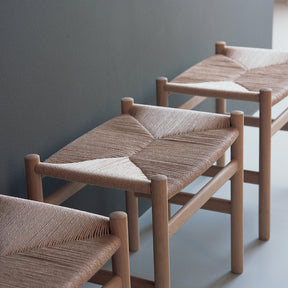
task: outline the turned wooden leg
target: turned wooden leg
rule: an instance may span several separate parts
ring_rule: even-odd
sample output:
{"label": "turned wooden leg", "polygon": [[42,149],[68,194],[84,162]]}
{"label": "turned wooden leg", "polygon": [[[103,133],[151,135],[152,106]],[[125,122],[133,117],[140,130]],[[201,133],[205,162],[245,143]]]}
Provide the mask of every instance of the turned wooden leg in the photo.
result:
{"label": "turned wooden leg", "polygon": [[155,284],[155,288],[170,288],[170,274],[169,251],[169,245],[168,222],[168,204],[167,181],[167,176],[157,175],[152,177],[151,181],[152,203],[153,236],[154,258],[154,266]]}
{"label": "turned wooden leg", "polygon": [[164,88],[168,81],[169,80],[165,77],[160,77],[156,79],[156,89],[157,105],[159,106],[168,107],[168,94],[165,90]]}
{"label": "turned wooden leg", "polygon": [[35,172],[35,168],[40,161],[40,156],[36,154],[27,154],[24,159],[25,163],[26,179],[27,183],[27,187],[28,199],[43,202],[43,198],[42,181],[41,175],[40,175]]}
{"label": "turned wooden leg", "polygon": [[129,248],[131,252],[135,252],[139,250],[140,243],[139,230],[138,208],[138,197],[136,197],[134,192],[126,191],[126,211],[128,215],[128,221],[129,241]]}
{"label": "turned wooden leg", "polygon": [[[223,114],[227,113],[226,112],[226,99],[216,99],[216,113]],[[225,153],[224,155],[220,157],[217,161],[217,165],[223,167],[225,166]]]}
{"label": "turned wooden leg", "polygon": [[122,288],[131,288],[130,279],[130,273],[129,254],[128,233],[127,214],[124,212],[114,212],[110,214],[110,225],[111,233],[120,238],[121,242],[121,245],[117,252],[112,256],[112,266],[113,274],[119,276],[122,280]]}
{"label": "turned wooden leg", "polygon": [[172,216],[172,204],[170,203],[168,203],[168,218],[169,220]]}
{"label": "turned wooden leg", "polygon": [[[165,77],[160,77],[156,79],[156,88],[157,106],[169,107],[168,96],[168,92],[166,92],[164,88],[168,81],[169,80]],[[168,206],[168,218],[170,219],[172,215],[172,204],[169,203]]]}
{"label": "turned wooden leg", "polygon": [[220,54],[224,55],[225,54],[226,42],[222,41],[218,41],[217,43],[216,41],[215,48],[215,54]]}
{"label": "turned wooden leg", "polygon": [[270,172],[271,168],[271,121],[272,99],[272,89],[261,89],[260,92],[260,115],[259,148],[259,240],[269,240],[270,236],[270,214],[271,180],[271,176]]}
{"label": "turned wooden leg", "polygon": [[239,135],[237,139],[231,147],[231,160],[237,160],[238,164],[238,171],[232,176],[231,181],[231,269],[233,273],[240,274],[243,272],[243,256],[244,252],[243,243],[243,184],[244,177],[243,168],[243,135],[244,113],[237,111],[231,113],[231,126],[237,128],[239,131]]}
{"label": "turned wooden leg", "polygon": [[125,97],[121,99],[121,110],[122,114],[128,114],[130,109],[131,109],[134,103],[134,99],[129,97]]}
{"label": "turned wooden leg", "polygon": [[[216,113],[223,114],[227,113],[226,112],[226,99],[216,99]],[[222,41],[218,41],[215,45],[215,54],[224,54],[226,45],[226,42]],[[226,166],[225,165],[225,155],[222,156],[222,157],[218,159],[217,164],[218,165],[222,167]]]}

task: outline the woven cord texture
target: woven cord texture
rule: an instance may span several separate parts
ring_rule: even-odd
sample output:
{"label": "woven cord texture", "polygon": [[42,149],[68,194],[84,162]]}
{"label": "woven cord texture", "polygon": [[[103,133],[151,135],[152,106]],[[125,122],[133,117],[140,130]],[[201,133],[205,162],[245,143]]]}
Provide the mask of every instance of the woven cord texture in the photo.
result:
{"label": "woven cord texture", "polygon": [[224,54],[231,59],[238,63],[242,66],[247,70],[251,70],[251,69],[267,67],[280,64],[288,64],[288,52],[282,51],[278,51],[270,49],[253,48],[243,47],[227,47]]}
{"label": "woven cord texture", "polygon": [[236,82],[240,85],[251,91],[259,92],[259,87],[264,88],[272,88],[272,105],[274,105],[280,101],[288,95],[288,64],[278,64],[280,65],[275,65],[267,67],[251,69],[237,79]]}
{"label": "woven cord texture", "polygon": [[101,238],[75,241],[58,245],[51,247],[38,248],[16,254],[0,257],[0,287],[27,288],[37,288],[41,287],[46,288],[73,288],[80,287],[92,277],[107,261],[117,250],[120,245],[120,239],[112,235],[108,235]]}
{"label": "woven cord texture", "polygon": [[[169,195],[176,193],[177,189],[184,188],[188,182],[192,181],[209,167],[207,163],[211,166],[234,141],[237,133],[233,129],[229,129],[230,125],[230,116],[209,113],[134,104],[128,114],[119,116],[94,129],[65,147],[56,153],[44,163],[39,164],[36,171],[41,174],[63,179],[114,188],[129,190],[142,193],[150,193],[150,178],[156,174],[162,174],[168,177]],[[189,154],[189,161],[190,165],[186,164],[186,154]],[[162,161],[164,156],[172,161]],[[105,147],[101,155],[101,147]],[[127,142],[126,131],[129,139]],[[196,140],[201,136],[201,141]]]}
{"label": "woven cord texture", "polygon": [[57,152],[45,161],[47,163],[71,163],[95,159],[121,157],[128,157],[141,150],[153,139],[152,135],[140,125],[136,119],[128,115],[121,115],[112,119],[92,130],[86,133]]}
{"label": "woven cord texture", "polygon": [[150,145],[144,150],[131,157],[131,160],[147,175],[148,179],[157,174],[168,175],[168,197],[170,198],[187,186],[209,168],[228,149],[238,136],[238,131],[232,128],[192,133],[179,136],[168,136],[157,140]]}
{"label": "woven cord texture", "polygon": [[[60,164],[44,163],[40,163],[37,168],[38,173],[52,177],[63,179],[69,181],[85,183],[87,184],[124,190],[128,190],[141,192],[146,193],[150,193],[150,180],[142,173],[141,169],[134,164],[129,160],[134,167],[134,169],[132,172],[131,166],[127,167],[120,158],[111,158],[115,161],[114,163],[117,168],[117,173],[115,173],[115,169],[108,170],[106,166],[103,170],[100,168],[95,170],[87,169],[87,163],[77,162],[70,165]],[[108,161],[112,159],[102,159]]]}
{"label": "woven cord texture", "polygon": [[137,105],[135,104],[130,111],[130,114],[153,135],[154,139],[159,139],[171,135],[181,135],[189,132],[191,133],[210,130],[226,128],[230,127],[230,117],[213,113],[208,113],[195,111],[191,111],[172,108],[166,108],[154,106]]}
{"label": "woven cord texture", "polygon": [[103,236],[109,234],[109,218],[89,213],[42,203],[0,195],[0,209],[1,213],[0,220],[0,256],[8,255],[28,250],[34,248],[47,247],[77,240],[84,240]]}
{"label": "woven cord texture", "polygon": [[[175,83],[189,84],[196,83],[205,83],[207,87],[212,90],[219,90],[220,86],[215,83],[216,81],[227,83],[226,88],[224,84],[223,90],[230,91],[231,86],[230,82],[232,81],[249,91],[258,92],[262,88],[272,88],[272,105],[274,105],[288,95],[288,81],[286,76],[288,71],[288,53],[284,52],[264,49],[233,47],[229,47],[225,49],[225,55],[214,55],[193,66],[171,81]],[[239,92],[243,91],[239,86]],[[213,89],[213,82],[215,87]]]}
{"label": "woven cord texture", "polygon": [[241,65],[240,65],[228,57],[221,55],[213,55],[188,69],[172,80],[171,82],[178,83],[195,83],[215,81],[231,81],[235,79],[240,75],[246,72],[247,69]]}

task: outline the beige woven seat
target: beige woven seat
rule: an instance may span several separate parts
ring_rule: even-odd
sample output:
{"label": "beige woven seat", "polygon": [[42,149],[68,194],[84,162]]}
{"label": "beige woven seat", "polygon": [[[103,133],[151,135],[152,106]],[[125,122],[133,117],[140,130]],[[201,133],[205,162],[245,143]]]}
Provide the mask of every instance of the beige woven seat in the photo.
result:
{"label": "beige woven seat", "polygon": [[222,91],[249,92],[259,92],[259,87],[268,87],[272,89],[272,105],[274,105],[288,95],[288,80],[286,76],[288,73],[288,52],[279,52],[270,50],[250,48],[226,47],[222,54],[217,54],[206,59],[185,71],[172,80],[171,83],[188,85],[191,87],[213,89]]}
{"label": "beige woven seat", "polygon": [[[26,169],[29,198],[43,201],[41,175],[63,179],[73,183],[49,196],[44,200],[51,203],[58,204],[83,187],[83,183],[126,190],[126,196],[128,217],[130,250],[135,252],[139,247],[138,216],[137,197],[152,198],[155,280],[155,287],[170,287],[169,272],[169,238],[201,207],[212,210],[232,214],[232,271],[236,273],[242,273],[243,257],[242,180],[242,128],[243,114],[236,112],[229,116],[134,104],[132,98],[123,98],[122,103],[122,114],[99,126],[72,142],[43,162],[39,161],[39,156],[34,154],[26,156]],[[203,173],[214,177],[207,185],[194,196],[180,191]],[[216,191],[232,177],[233,196],[231,201],[211,198]],[[232,160],[225,168],[213,167],[213,163],[232,145]],[[168,202],[184,205],[181,210],[168,221]],[[132,286],[137,287],[143,287],[149,284],[133,279]],[[154,283],[148,283],[154,287]]]}
{"label": "beige woven seat", "polygon": [[[180,94],[194,95],[177,108],[187,109],[191,109],[197,105],[208,97],[212,97],[216,98],[216,109],[218,113],[226,113],[225,99],[230,99],[246,101],[259,102],[259,107],[260,117],[252,116],[245,116],[245,125],[256,127],[260,127],[259,171],[254,171],[244,170],[244,178],[245,182],[259,185],[259,238],[262,240],[268,240],[270,236],[270,174],[271,136],[275,134],[279,129],[288,130],[288,108],[272,119],[271,114],[273,105],[276,110],[283,110],[283,100],[288,94],[288,52],[284,52],[265,49],[236,47],[226,46],[225,42],[217,42],[215,55],[193,66],[178,76],[170,82],[164,77],[160,77],[157,81],[157,103],[161,106],[168,106],[168,95],[175,93]],[[218,162],[219,165],[225,165],[225,159],[223,156]]]}
{"label": "beige woven seat", "polygon": [[[115,276],[108,287],[121,287],[122,283],[128,287],[130,282],[129,271],[128,238],[126,214],[122,212],[115,212],[111,214],[109,224],[109,218],[75,210],[7,196],[0,195],[0,287],[19,287],[24,288],[55,287],[80,287],[86,282],[116,253],[120,253],[124,255],[114,257]],[[126,275],[118,271],[126,269]]]}

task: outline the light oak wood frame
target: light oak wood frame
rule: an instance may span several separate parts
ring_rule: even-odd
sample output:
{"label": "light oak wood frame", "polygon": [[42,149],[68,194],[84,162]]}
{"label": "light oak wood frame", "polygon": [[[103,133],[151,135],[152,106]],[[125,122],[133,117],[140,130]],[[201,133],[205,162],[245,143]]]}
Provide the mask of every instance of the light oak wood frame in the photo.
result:
{"label": "light oak wood frame", "polygon": [[[244,170],[244,182],[259,185],[259,239],[265,241],[270,239],[270,220],[271,176],[271,138],[277,131],[282,130],[288,131],[288,108],[283,111],[277,118],[272,119],[271,115],[272,107],[272,89],[260,89],[259,92],[233,92],[191,87],[168,82],[168,78],[160,77],[156,81],[157,105],[161,106],[168,107],[168,96],[175,93],[189,95],[198,95],[193,96],[178,107],[182,109],[191,109],[209,97],[216,99],[216,113],[226,114],[226,99],[247,101],[259,103],[260,116],[258,117],[244,115],[244,123],[246,126],[259,127],[259,171]],[[216,54],[224,54],[225,48],[229,48],[225,42],[216,42]],[[225,165],[225,156],[223,155],[217,162],[219,166]]]}
{"label": "light oak wood frame", "polygon": [[[112,257],[112,271],[113,275],[110,281],[103,286],[106,288],[112,287],[118,288],[124,287],[131,288],[130,275],[129,250],[128,230],[127,213],[118,211],[110,214],[110,230],[112,234],[118,237],[121,241],[121,246]],[[93,282],[93,278],[88,281],[96,284],[100,282],[95,276],[95,281]]]}
{"label": "light oak wood frame", "polygon": [[[151,178],[151,189],[150,194],[139,193],[130,191],[126,191],[126,200],[128,216],[130,250],[137,251],[139,247],[138,202],[138,197],[151,199],[152,203],[153,240],[154,260],[154,281],[139,278],[131,276],[131,286],[139,288],[143,287],[170,288],[169,247],[169,238],[195,213],[200,209],[205,209],[222,213],[231,214],[231,269],[233,273],[241,274],[243,270],[243,127],[244,123],[243,112],[231,112],[231,127],[235,128],[239,131],[239,135],[235,142],[231,145],[231,161],[223,167],[219,166],[211,166],[203,175],[213,178],[196,194],[180,192],[173,197],[168,200],[167,181],[166,175],[156,175]],[[25,158],[27,185],[29,199],[34,200],[47,202],[53,204],[60,204],[66,200],[87,184],[71,182],[67,184],[43,200],[43,194],[41,180],[45,175],[40,175],[35,172],[38,164],[45,164],[40,159],[39,155],[35,154],[29,154]],[[231,200],[229,200],[212,197],[222,185],[229,180],[231,180]],[[91,282],[103,285],[105,282],[110,281],[113,274],[112,272],[101,270],[90,279]],[[169,220],[168,213],[168,204],[171,203],[184,206]],[[133,104],[133,99],[125,97],[122,101],[122,113],[127,113]],[[114,269],[116,275],[118,270]],[[123,274],[127,275],[127,271]]]}

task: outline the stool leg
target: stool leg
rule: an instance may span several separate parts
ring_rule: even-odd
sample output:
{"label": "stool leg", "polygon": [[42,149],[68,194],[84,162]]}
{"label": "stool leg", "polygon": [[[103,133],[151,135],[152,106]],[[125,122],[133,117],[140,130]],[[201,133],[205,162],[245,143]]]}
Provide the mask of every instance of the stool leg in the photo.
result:
{"label": "stool leg", "polygon": [[260,92],[260,123],[259,132],[260,136],[259,143],[260,147],[259,148],[259,240],[269,240],[270,236],[270,211],[271,177],[270,173],[271,167],[271,126],[272,94],[272,89],[261,89]]}
{"label": "stool leg", "polygon": [[40,175],[35,172],[35,168],[40,161],[40,156],[36,154],[27,154],[24,159],[25,163],[26,179],[27,183],[27,187],[28,199],[43,202],[43,198],[42,181],[41,175]]}
{"label": "stool leg", "polygon": [[240,274],[243,272],[243,256],[244,252],[243,243],[243,182],[244,178],[243,167],[243,135],[244,113],[237,111],[231,113],[231,126],[238,129],[239,135],[237,139],[231,147],[231,160],[237,160],[238,164],[238,171],[232,176],[231,181],[231,269],[233,273]]}
{"label": "stool leg", "polygon": [[121,113],[124,114],[129,114],[130,109],[131,109],[134,104],[134,99],[129,97],[125,97],[121,99]]}
{"label": "stool leg", "polygon": [[172,215],[172,204],[170,203],[168,203],[168,219],[171,219]]}
{"label": "stool leg", "polygon": [[169,245],[168,222],[168,204],[167,181],[167,176],[158,175],[152,177],[151,181],[152,203],[152,212],[153,234],[154,261],[155,288],[170,288],[170,274],[169,251]]}
{"label": "stool leg", "polygon": [[217,41],[215,45],[215,54],[220,54],[225,55],[226,42],[222,41]]}
{"label": "stool leg", "polygon": [[159,106],[168,107],[168,94],[165,90],[164,88],[168,81],[169,80],[165,77],[160,77],[156,79],[156,89],[157,105]]}
{"label": "stool leg", "polygon": [[110,225],[111,233],[120,238],[121,242],[121,245],[117,252],[112,256],[112,266],[113,274],[121,277],[122,281],[122,288],[131,288],[130,279],[130,273],[129,254],[128,233],[127,214],[124,212],[114,212],[110,214]]}
{"label": "stool leg", "polygon": [[[218,98],[220,99],[216,99],[216,113],[223,114],[227,113],[226,112],[226,99],[222,99]],[[220,54],[224,55],[225,53],[226,42],[221,41],[217,41],[215,45],[215,54]],[[224,167],[225,165],[225,153],[223,156],[218,159],[217,164],[219,166]]]}
{"label": "stool leg", "polygon": [[[156,79],[156,88],[157,106],[169,107],[168,96],[168,92],[166,92],[164,88],[168,81],[169,80],[165,77],[160,77]],[[169,203],[168,206],[168,218],[170,219],[172,215],[172,204]]]}
{"label": "stool leg", "polygon": [[[226,99],[220,99],[220,98],[218,99],[217,97],[216,102],[216,113],[223,114],[227,113],[226,112]],[[224,155],[220,157],[217,161],[217,165],[223,167],[225,166],[225,153]]]}
{"label": "stool leg", "polygon": [[139,229],[138,208],[138,197],[136,197],[134,192],[126,191],[126,211],[128,215],[128,221],[129,241],[129,248],[131,252],[135,252],[139,250],[139,242],[140,244],[139,235]]}

